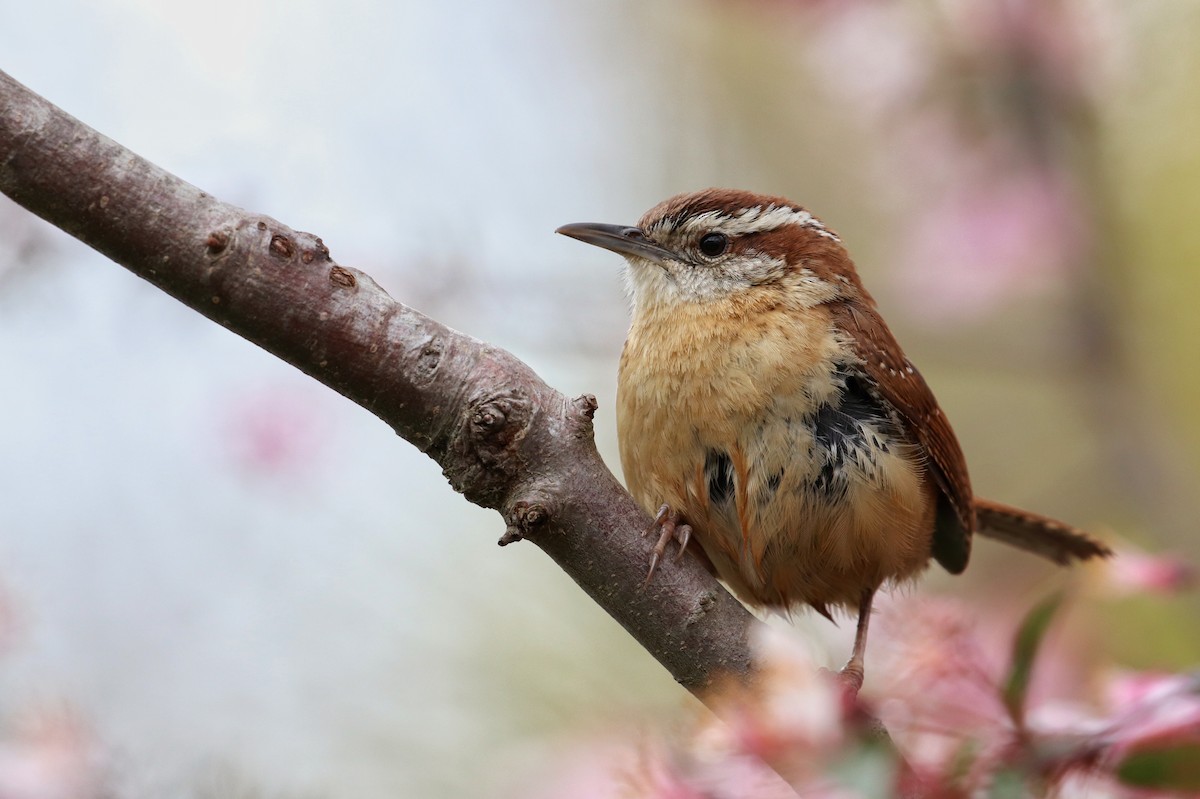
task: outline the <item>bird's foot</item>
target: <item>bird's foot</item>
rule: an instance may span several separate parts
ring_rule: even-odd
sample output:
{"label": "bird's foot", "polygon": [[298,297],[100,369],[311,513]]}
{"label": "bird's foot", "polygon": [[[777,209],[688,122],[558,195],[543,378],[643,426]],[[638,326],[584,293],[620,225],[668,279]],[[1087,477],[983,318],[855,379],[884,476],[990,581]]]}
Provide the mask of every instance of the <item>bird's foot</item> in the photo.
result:
{"label": "bird's foot", "polygon": [[643,536],[658,532],[659,537],[652,551],[649,569],[643,585],[649,584],[669,544],[673,540],[678,543],[678,551],[675,557],[676,563],[681,559],[691,537],[692,530],[690,526],[683,522],[679,513],[671,509],[669,504],[663,504],[659,509],[652,526],[644,532]]}
{"label": "bird's foot", "polygon": [[861,663],[856,663],[853,660],[836,674],[836,678],[850,696],[857,696],[864,682],[864,671]]}
{"label": "bird's foot", "polygon": [[823,667],[819,669],[820,675],[839,699],[842,711],[848,717],[855,712],[859,705],[858,696],[864,680],[863,669],[852,667],[848,664],[844,668],[836,672]]}

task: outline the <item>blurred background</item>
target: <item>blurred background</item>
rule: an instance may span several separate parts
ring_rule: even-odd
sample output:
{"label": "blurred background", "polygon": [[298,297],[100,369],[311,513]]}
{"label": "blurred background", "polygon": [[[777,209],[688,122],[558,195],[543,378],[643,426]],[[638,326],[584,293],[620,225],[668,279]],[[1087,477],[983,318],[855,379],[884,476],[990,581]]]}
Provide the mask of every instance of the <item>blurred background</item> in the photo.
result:
{"label": "blurred background", "polygon": [[[914,593],[964,596],[1001,639],[1032,602],[1059,583],[1086,597],[1064,626],[1072,661],[1102,668],[1179,669],[1200,660],[1197,598],[1157,593],[1187,580],[1184,565],[1144,559],[1152,552],[1194,557],[1200,465],[1200,224],[1200,2],[1081,0],[623,0],[447,2],[0,0],[0,69],[112,138],[218,197],[321,235],[338,261],[370,272],[395,298],[518,355],[563,393],[598,395],[597,441],[617,470],[613,408],[616,363],[627,323],[617,257],[552,234],[569,221],[630,222],[667,195],[717,184],[782,194],[811,208],[843,236],[893,328],[955,422],[978,493],[1072,520],[1127,550],[1126,566],[1061,575],[1026,556],[982,542],[964,578],[932,573]],[[680,688],[531,544],[496,549],[503,522],[452,493],[435,465],[366,412],[187,309],[0,196],[0,796],[525,796],[571,757],[552,743],[627,732],[690,703]],[[794,626],[840,663],[851,631],[802,615]]]}

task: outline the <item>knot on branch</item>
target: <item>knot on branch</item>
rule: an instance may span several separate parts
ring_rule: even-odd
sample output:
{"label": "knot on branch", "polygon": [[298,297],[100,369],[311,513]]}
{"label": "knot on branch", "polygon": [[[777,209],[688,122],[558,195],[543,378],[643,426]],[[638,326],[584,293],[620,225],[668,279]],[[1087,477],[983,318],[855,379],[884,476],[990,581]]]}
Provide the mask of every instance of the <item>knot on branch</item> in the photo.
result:
{"label": "knot on branch", "polygon": [[529,396],[521,388],[510,388],[503,392],[478,397],[468,403],[452,441],[452,448],[460,455],[459,462],[445,471],[453,485],[472,501],[487,507],[498,507],[506,488],[523,465],[518,450],[534,416],[534,406]]}
{"label": "knot on branch", "polygon": [[206,242],[206,246],[207,250],[210,255],[217,255],[224,251],[230,242],[230,234],[228,230],[215,230],[209,233]]}
{"label": "knot on branch", "polygon": [[[357,282],[353,273],[346,269],[340,266],[334,266],[330,269],[329,276],[330,282],[343,288],[351,288],[355,287]],[[311,251],[305,251],[304,257],[311,261]]]}
{"label": "knot on branch", "polygon": [[532,414],[532,405],[527,396],[515,389],[511,389],[504,393],[482,398],[469,404],[467,434],[470,446],[479,462],[485,466],[494,466],[515,451],[516,447],[526,434]]}
{"label": "knot on branch", "polygon": [[270,242],[269,249],[272,255],[284,259],[289,259],[295,254],[295,244],[286,236],[278,233],[273,235]]}
{"label": "knot on branch", "polygon": [[497,542],[501,547],[524,539],[535,533],[540,528],[544,527],[550,518],[550,512],[547,506],[541,502],[524,500],[514,503],[506,518],[508,526],[505,532]]}
{"label": "knot on branch", "polygon": [[[327,262],[331,261],[329,249],[319,237],[307,232],[296,231],[268,217],[256,218],[252,217],[243,220],[238,229],[248,228],[252,223],[254,227],[263,237],[268,254],[273,258],[282,261],[292,261],[298,257],[303,264],[308,265],[318,262]],[[222,251],[229,243],[229,236],[223,231],[217,231],[208,238],[209,249],[213,252],[214,236],[226,236],[220,244]]]}
{"label": "knot on branch", "polygon": [[719,609],[718,594],[712,590],[706,590],[694,599],[694,604],[684,620],[684,626],[689,628],[703,622],[708,615]]}
{"label": "knot on branch", "polygon": [[411,364],[410,371],[414,385],[423,387],[432,383],[437,374],[443,359],[444,351],[444,343],[436,338],[429,338],[420,342],[420,348]]}

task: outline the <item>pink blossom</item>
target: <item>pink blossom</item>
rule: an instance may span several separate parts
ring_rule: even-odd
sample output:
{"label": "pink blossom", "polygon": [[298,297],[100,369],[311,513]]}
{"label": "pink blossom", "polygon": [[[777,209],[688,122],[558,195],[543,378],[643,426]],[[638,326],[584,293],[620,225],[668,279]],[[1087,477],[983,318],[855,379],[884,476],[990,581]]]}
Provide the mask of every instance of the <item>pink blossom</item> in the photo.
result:
{"label": "pink blossom", "polygon": [[1085,247],[1084,223],[1078,203],[1063,176],[1046,171],[1006,168],[998,164],[991,170],[942,189],[912,221],[905,231],[906,248],[900,262],[904,272],[899,284],[911,305],[942,318],[973,317],[1012,297],[1027,295],[1051,286],[1077,262]]}
{"label": "pink blossom", "polygon": [[[882,628],[875,642],[880,657],[871,671],[872,689],[883,722],[918,772],[937,784],[941,776],[961,768],[960,781],[967,785],[982,785],[993,768],[1006,757],[1018,735],[1001,697],[1000,682],[1003,667],[983,649],[978,615],[951,601],[907,600],[892,605],[878,627]],[[963,766],[956,765],[965,748],[974,752],[972,759]]]}
{"label": "pink blossom", "polygon": [[266,475],[300,471],[317,461],[322,447],[324,432],[324,419],[311,393],[276,385],[250,390],[238,397],[227,410],[223,426],[224,441],[233,460],[249,471]]}
{"label": "pink blossom", "polygon": [[661,736],[644,740],[591,742],[576,755],[567,754],[559,760],[567,765],[547,782],[548,789],[533,795],[631,799],[792,799],[800,786],[804,796],[816,799],[853,799],[857,795],[829,775],[827,766],[845,751],[847,737],[842,686],[834,677],[818,669],[803,641],[786,631],[767,630],[752,643],[763,668],[752,687],[733,682],[717,687],[711,700],[719,710],[716,715],[703,711],[677,737]]}
{"label": "pink blossom", "polygon": [[1194,565],[1180,558],[1162,555],[1152,555],[1128,547],[1120,549],[1116,556],[1105,563],[1106,585],[1111,592],[1118,595],[1138,594],[1142,593],[1173,594],[1192,589],[1197,583],[1197,573]]}
{"label": "pink blossom", "polygon": [[[950,602],[903,602],[903,613],[888,615],[886,659],[874,669],[882,719],[927,786],[949,783],[967,792],[983,789],[997,772],[1007,770],[1061,788],[1060,796],[1107,795],[1123,797],[1161,796],[1121,785],[1118,775],[1122,765],[1132,754],[1159,751],[1185,745],[1200,748],[1200,677],[1190,675],[1118,673],[1107,681],[1106,701],[1100,706],[1058,698],[1034,702],[1036,693],[1026,697],[1032,704],[1020,729],[1015,726],[1002,699],[1002,674],[1008,665],[988,657],[979,644],[981,629],[976,616]],[[1037,658],[1050,659],[1044,650]]]}
{"label": "pink blossom", "polygon": [[14,733],[0,741],[0,797],[7,799],[84,799],[101,796],[98,747],[83,724],[71,713],[63,711],[28,720],[18,726]]}
{"label": "pink blossom", "polygon": [[711,751],[679,741],[673,742],[667,737],[628,736],[624,739],[617,735],[585,741],[555,756],[556,769],[540,778],[537,787],[525,786],[515,795],[536,799],[567,796],[580,799],[769,799],[795,797],[793,790],[763,761],[753,756]]}
{"label": "pink blossom", "polygon": [[708,749],[750,754],[769,759],[779,753],[800,749],[815,753],[832,751],[840,745],[844,736],[845,711],[841,686],[829,675],[818,670],[808,646],[793,634],[763,626],[752,643],[762,665],[759,677],[750,691],[731,685],[720,696],[719,703],[728,710],[720,715],[722,720],[702,729],[700,738]]}
{"label": "pink blossom", "polygon": [[1042,89],[1061,102],[1070,103],[1072,97],[1087,95],[1094,91],[1098,67],[1104,53],[1099,41],[1105,13],[1094,3],[1083,4],[1074,0],[960,0],[942,3],[946,25],[944,35],[962,55],[1002,74],[1023,71],[1031,74],[1042,85]]}
{"label": "pink blossom", "polygon": [[1077,185],[1078,164],[1069,143],[1096,92],[1093,83],[1102,56],[1114,48],[1097,46],[1104,9],[1071,0],[950,0],[929,4],[846,0],[827,3],[794,3],[783,6],[804,11],[805,59],[831,97],[861,115],[866,130],[887,132],[877,149],[879,198],[891,208],[898,223],[894,281],[911,307],[926,320],[946,321],[979,316],[1009,302],[1059,285],[1085,264],[1095,235],[1091,207]]}
{"label": "pink blossom", "polygon": [[837,95],[841,103],[871,122],[881,123],[906,109],[926,91],[934,67],[933,52],[922,39],[919,18],[907,4],[835,0],[821,6],[817,20],[806,19],[808,30],[815,21],[818,26],[802,50],[807,66],[818,74],[821,84]]}
{"label": "pink blossom", "polygon": [[[1200,676],[1118,672],[1108,677],[1103,702],[1039,698],[1023,680],[1013,683],[1014,661],[1062,660],[1053,647],[1011,643],[1018,624],[1005,632],[1006,649],[989,650],[987,640],[995,631],[978,609],[943,600],[906,600],[893,605],[876,626],[874,662],[868,663],[870,697],[905,760],[900,762],[886,755],[866,795],[895,794],[951,799],[987,794],[1001,778],[1030,795],[1140,799],[1179,796],[1195,777],[1186,771],[1155,784],[1157,760],[1137,775],[1125,770],[1134,757],[1187,757],[1200,749]],[[753,642],[761,674],[751,687],[732,682],[710,697],[717,714],[701,713],[689,731],[673,739],[627,746],[609,760],[614,766],[601,781],[560,791],[557,795],[644,797],[648,799],[761,799],[798,794],[826,799],[851,799],[861,794],[843,769],[871,773],[871,751],[852,723],[861,706],[847,707],[838,680],[816,668],[808,648],[795,637],[774,629]],[[1052,597],[1027,614],[1020,630],[1041,629],[1062,605]],[[1014,701],[1012,685],[1022,685]],[[1135,787],[1121,780],[1143,781]],[[1009,708],[1017,700],[1023,710]]]}
{"label": "pink blossom", "polygon": [[1200,675],[1134,673],[1116,675],[1109,685],[1108,698],[1114,712],[1109,721],[1109,726],[1099,739],[1111,746],[1117,756],[1149,746],[1188,742],[1200,744]]}

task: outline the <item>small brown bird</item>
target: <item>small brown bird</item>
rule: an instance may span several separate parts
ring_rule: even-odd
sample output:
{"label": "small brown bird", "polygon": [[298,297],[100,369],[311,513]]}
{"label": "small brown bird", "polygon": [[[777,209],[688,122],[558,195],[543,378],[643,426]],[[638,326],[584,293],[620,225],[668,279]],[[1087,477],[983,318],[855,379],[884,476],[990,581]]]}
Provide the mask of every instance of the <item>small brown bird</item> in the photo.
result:
{"label": "small brown bird", "polygon": [[619,253],[626,258],[633,319],[620,361],[617,408],[621,460],[629,490],[662,529],[650,566],[650,576],[673,537],[682,549],[693,534],[716,573],[742,600],[753,606],[781,609],[807,604],[828,617],[830,607],[857,608],[859,621],[852,655],[842,674],[855,689],[862,683],[866,637],[873,596],[880,587],[914,578],[933,559],[954,575],[966,568],[974,532],[998,539],[1064,564],[1110,554],[1110,550],[1081,531],[1039,515],[974,497],[959,442],[923,377],[904,354],[861,282],[839,236],[810,213],[786,199],[736,190],[711,189],[674,197],[649,210],[635,227],[587,223],[564,225],[557,232]]}

